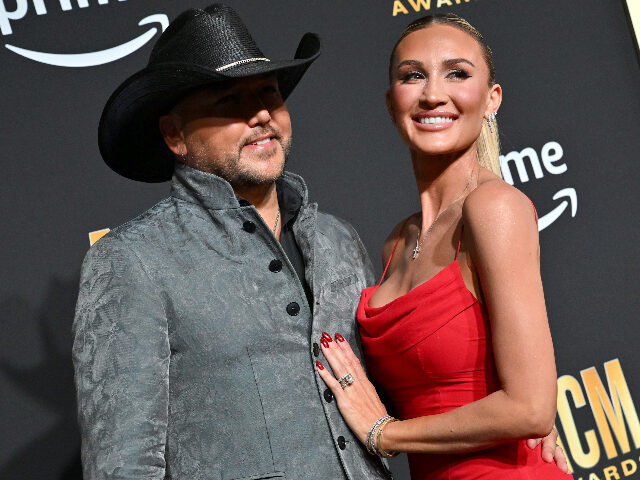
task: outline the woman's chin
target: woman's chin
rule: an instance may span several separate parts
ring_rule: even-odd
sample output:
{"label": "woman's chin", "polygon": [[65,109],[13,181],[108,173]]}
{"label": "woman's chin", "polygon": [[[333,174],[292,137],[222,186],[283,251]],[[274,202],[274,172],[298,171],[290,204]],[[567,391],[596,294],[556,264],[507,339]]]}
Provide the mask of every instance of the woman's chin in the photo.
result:
{"label": "woman's chin", "polygon": [[435,145],[431,144],[427,146],[423,145],[414,145],[410,148],[416,154],[421,157],[433,157],[458,156],[468,150],[468,148],[460,148],[460,146],[444,145]]}

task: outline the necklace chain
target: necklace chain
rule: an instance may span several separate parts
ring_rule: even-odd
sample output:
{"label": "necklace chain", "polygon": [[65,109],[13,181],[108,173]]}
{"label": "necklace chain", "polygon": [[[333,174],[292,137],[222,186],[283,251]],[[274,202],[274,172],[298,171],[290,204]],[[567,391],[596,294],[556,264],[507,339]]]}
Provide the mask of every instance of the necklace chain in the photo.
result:
{"label": "necklace chain", "polygon": [[421,234],[421,228],[418,232],[416,240],[416,245],[411,256],[414,261],[418,256],[425,238],[427,238],[432,229],[441,215],[447,211],[462,198],[471,184],[476,173],[476,169],[474,168],[461,194],[454,200],[444,209],[440,212],[437,215],[423,236]]}
{"label": "necklace chain", "polygon": [[273,231],[273,234],[276,235],[276,232],[278,225],[280,217],[280,210],[278,207],[278,212],[276,217],[275,224],[272,231]]}

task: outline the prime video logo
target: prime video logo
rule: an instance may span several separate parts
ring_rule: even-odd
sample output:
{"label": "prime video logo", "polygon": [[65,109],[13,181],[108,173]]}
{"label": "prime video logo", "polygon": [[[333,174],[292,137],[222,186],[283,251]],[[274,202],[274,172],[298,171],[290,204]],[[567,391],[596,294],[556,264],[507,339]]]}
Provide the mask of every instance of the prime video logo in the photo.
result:
{"label": "prime video logo", "polygon": [[[152,27],[142,34],[131,40],[108,49],[98,51],[66,54],[29,50],[8,43],[4,46],[11,51],[26,58],[42,63],[62,67],[90,67],[113,62],[133,53],[150,41],[158,32],[158,28]],[[11,22],[19,20],[25,17],[29,10],[30,4],[29,0],[15,0],[15,10],[7,10],[4,0],[0,0],[0,30],[3,36],[11,35],[13,31]],[[163,14],[155,14],[146,17],[139,21],[138,26],[153,24],[159,24],[162,32],[168,27],[169,23],[168,17]],[[32,7],[37,15],[46,15],[48,11],[43,0],[31,0]],[[72,0],[58,0],[61,11],[69,11],[74,9]],[[78,8],[89,8],[89,0],[75,0]],[[98,5],[107,5],[110,0],[97,0]],[[116,0],[120,3],[128,0]]]}
{"label": "prime video logo", "polygon": [[[513,173],[511,167],[515,165],[520,182],[526,184],[530,179],[526,166],[528,164],[537,179],[544,178],[544,170],[553,175],[558,175],[567,172],[567,163],[559,163],[563,157],[563,148],[558,142],[550,141],[543,146],[540,155],[531,147],[527,147],[520,151],[513,151],[500,156],[501,170],[505,181],[514,186]],[[576,216],[578,205],[577,191],[572,187],[566,187],[556,192],[552,198],[556,200],[563,199],[551,212],[539,216],[538,226],[540,232],[556,221],[568,207],[572,217]]]}

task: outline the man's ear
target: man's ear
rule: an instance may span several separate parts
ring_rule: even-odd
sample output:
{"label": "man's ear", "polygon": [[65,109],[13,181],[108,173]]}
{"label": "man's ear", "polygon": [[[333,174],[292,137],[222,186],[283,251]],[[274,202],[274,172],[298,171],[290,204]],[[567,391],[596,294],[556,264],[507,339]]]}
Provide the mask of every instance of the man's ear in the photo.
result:
{"label": "man's ear", "polygon": [[180,157],[187,154],[186,145],[181,131],[179,127],[180,123],[177,115],[173,113],[169,113],[160,117],[158,123],[160,131],[169,149],[176,155]]}

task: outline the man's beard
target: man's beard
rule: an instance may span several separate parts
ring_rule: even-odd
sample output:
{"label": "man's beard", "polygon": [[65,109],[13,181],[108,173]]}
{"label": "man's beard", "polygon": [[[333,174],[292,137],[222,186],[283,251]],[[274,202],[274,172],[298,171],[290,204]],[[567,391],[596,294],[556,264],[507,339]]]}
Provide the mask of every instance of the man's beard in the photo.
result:
{"label": "man's beard", "polygon": [[[247,144],[245,140],[241,141],[238,151],[227,155],[223,158],[217,159],[214,165],[209,159],[210,155],[203,147],[202,151],[191,151],[188,156],[189,164],[199,170],[214,174],[224,179],[233,186],[242,188],[264,186],[272,184],[282,176],[291,148],[291,137],[285,139],[277,132],[272,129],[269,129],[264,131],[275,135],[274,140],[279,143],[284,156],[284,160],[280,169],[272,174],[262,174],[257,171],[253,171],[249,168],[244,168],[240,166],[240,159],[243,147]],[[262,152],[252,154],[259,159],[262,157],[267,158],[272,156],[273,152]]]}

